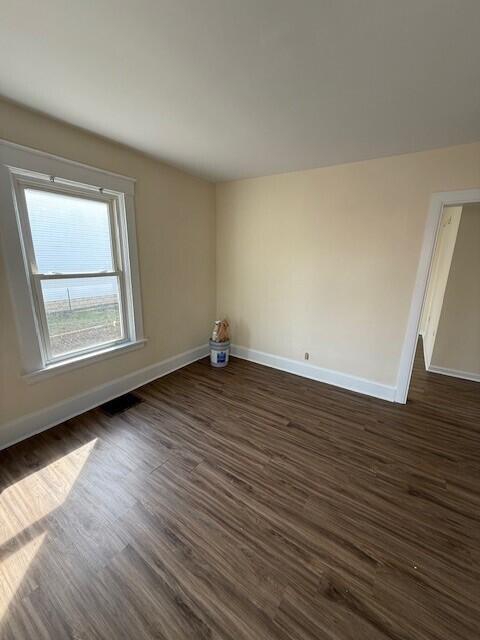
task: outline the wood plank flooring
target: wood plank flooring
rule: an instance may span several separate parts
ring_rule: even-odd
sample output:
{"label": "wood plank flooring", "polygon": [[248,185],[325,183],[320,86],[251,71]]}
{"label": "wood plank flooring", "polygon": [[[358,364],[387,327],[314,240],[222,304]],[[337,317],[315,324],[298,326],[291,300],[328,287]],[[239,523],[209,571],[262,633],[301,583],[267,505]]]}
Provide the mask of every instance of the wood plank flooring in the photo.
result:
{"label": "wood plank flooring", "polygon": [[0,639],[5,640],[187,639],[238,640],[474,640],[480,637],[480,384],[426,373],[418,352],[409,404],[401,407],[235,359],[225,371],[212,369],[202,360],[138,390],[143,402],[118,416],[108,417],[97,409],[0,453]]}

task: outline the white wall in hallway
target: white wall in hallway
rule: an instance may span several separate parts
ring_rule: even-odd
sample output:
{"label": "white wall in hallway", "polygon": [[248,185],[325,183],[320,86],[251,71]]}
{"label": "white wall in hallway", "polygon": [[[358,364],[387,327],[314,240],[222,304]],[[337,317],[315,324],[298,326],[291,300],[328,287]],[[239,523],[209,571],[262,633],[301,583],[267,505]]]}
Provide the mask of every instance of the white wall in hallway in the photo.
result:
{"label": "white wall in hallway", "polygon": [[433,367],[462,373],[467,377],[478,379],[480,372],[480,205],[465,205],[463,209],[440,318],[431,363]]}
{"label": "white wall in hallway", "polygon": [[427,369],[430,365],[433,351],[445,293],[462,213],[462,206],[451,206],[444,208],[432,266],[432,270],[421,320],[421,332],[423,340],[425,360]]}

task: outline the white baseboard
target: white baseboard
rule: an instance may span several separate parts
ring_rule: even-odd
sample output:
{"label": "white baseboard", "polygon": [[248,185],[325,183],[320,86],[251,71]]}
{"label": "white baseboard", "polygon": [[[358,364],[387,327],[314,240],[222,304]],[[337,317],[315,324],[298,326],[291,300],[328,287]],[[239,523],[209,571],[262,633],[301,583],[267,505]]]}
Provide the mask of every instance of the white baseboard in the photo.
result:
{"label": "white baseboard", "polygon": [[169,358],[111,381],[88,391],[70,398],[44,409],[26,415],[0,426],[0,450],[43,431],[108,401],[189,364],[208,355],[210,347],[206,344]]}
{"label": "white baseboard", "polygon": [[480,382],[480,374],[476,373],[460,371],[458,370],[441,367],[434,365],[430,365],[427,370],[430,372],[448,376],[453,377],[459,378],[476,382]]}
{"label": "white baseboard", "polygon": [[396,387],[386,385],[362,378],[309,364],[299,361],[263,352],[237,345],[231,345],[231,355],[247,360],[314,380],[385,400],[395,402]]}

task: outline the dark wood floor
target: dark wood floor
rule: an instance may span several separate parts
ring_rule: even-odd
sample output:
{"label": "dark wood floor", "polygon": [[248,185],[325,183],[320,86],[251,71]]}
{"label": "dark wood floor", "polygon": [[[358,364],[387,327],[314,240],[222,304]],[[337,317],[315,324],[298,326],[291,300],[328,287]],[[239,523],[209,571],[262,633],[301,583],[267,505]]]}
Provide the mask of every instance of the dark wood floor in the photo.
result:
{"label": "dark wood floor", "polygon": [[401,407],[234,359],[226,370],[212,370],[204,360],[140,389],[143,403],[112,419],[95,410],[0,453],[0,639],[225,639],[476,640],[480,635],[480,388],[478,384],[426,373],[418,354],[409,404]]}

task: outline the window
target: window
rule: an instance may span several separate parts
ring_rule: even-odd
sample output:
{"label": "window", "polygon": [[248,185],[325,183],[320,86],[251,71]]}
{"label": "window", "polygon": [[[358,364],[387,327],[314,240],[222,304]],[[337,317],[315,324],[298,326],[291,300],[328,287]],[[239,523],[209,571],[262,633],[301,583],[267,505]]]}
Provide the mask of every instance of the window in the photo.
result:
{"label": "window", "polygon": [[[23,346],[26,373],[37,375],[43,371],[63,370],[64,366],[86,361],[143,343],[134,232],[133,203],[133,181],[66,161],[0,143],[0,159],[2,163],[2,191],[8,176],[11,205],[6,207],[8,220],[2,229],[13,300],[16,307],[20,341]],[[48,171],[43,173],[36,170],[43,165]],[[19,272],[19,255],[24,266]],[[84,182],[85,178],[95,179],[93,183]],[[23,318],[27,306],[29,318]],[[15,161],[14,166],[4,160]],[[11,234],[15,227],[16,237]]]}

